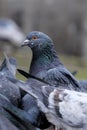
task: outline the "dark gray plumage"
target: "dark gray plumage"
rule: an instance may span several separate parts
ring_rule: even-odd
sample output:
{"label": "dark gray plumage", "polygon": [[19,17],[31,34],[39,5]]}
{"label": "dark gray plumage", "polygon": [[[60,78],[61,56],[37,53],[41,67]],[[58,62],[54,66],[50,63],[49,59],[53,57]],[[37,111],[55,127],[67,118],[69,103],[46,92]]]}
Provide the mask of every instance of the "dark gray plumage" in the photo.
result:
{"label": "dark gray plumage", "polygon": [[[31,95],[27,94],[22,98],[22,104],[21,108],[25,111],[28,112],[28,115],[31,121],[31,124],[36,127],[41,129],[45,129],[49,127],[51,125],[46,118],[46,116],[42,113],[44,112],[41,112],[38,108],[36,100]],[[41,88],[43,85],[47,85],[41,82],[31,78],[31,82],[29,85],[29,81],[23,82],[25,81],[18,80],[10,77],[6,77],[9,78],[7,79],[14,83],[27,93],[28,90],[28,92],[31,91],[35,94],[38,95],[41,100],[44,100],[42,95]]]}
{"label": "dark gray plumage", "polygon": [[18,106],[18,105],[20,101],[21,96],[20,95],[20,91],[18,87],[7,79],[6,76],[13,77],[14,78],[16,73],[17,63],[15,58],[8,58],[5,54],[5,58],[0,67],[0,94],[2,94],[6,96],[14,105]]}
{"label": "dark gray plumage", "polygon": [[[14,58],[8,58],[5,54],[5,58],[3,62],[0,67],[0,112],[15,125],[12,125],[15,127],[16,125],[17,129],[18,130],[36,130],[30,122],[29,123],[30,119],[29,121],[30,117],[27,122],[27,119],[26,115],[28,114],[24,115],[25,118],[26,116],[26,118],[23,119],[22,116],[23,115],[19,115],[20,113],[18,113],[17,112],[18,110],[18,112],[22,110],[18,109],[17,107],[19,107],[21,99],[20,90],[16,85],[8,80],[7,77],[8,76],[12,78],[15,78],[16,70],[17,66],[16,59]],[[11,111],[12,109],[12,112],[10,112],[5,110],[7,110],[6,108],[10,109]],[[16,112],[16,115],[16,116],[12,113],[14,111]],[[16,106],[11,105],[13,104]],[[21,111],[21,113],[21,114],[23,113]],[[4,110],[3,108],[4,106]],[[27,127],[26,125],[27,123]],[[8,129],[10,130],[10,128]]]}
{"label": "dark gray plumage", "polygon": [[[29,114],[24,111],[13,105],[8,98],[1,94],[0,95],[0,114],[4,116],[2,117],[5,118],[5,119],[10,121],[7,123],[14,124],[11,126],[11,125],[5,130],[8,130],[9,127],[9,130],[12,130],[11,128],[12,128],[12,126],[18,130],[35,130],[33,126],[31,124],[31,120],[30,116],[27,115]],[[0,130],[4,130],[5,127],[6,129],[7,124],[4,120],[4,126],[0,124],[0,127],[2,127],[4,128]],[[3,123],[3,120],[2,121],[0,117],[0,119]]]}
{"label": "dark gray plumage", "polygon": [[61,62],[55,50],[53,42],[50,37],[49,37],[45,34],[41,32],[35,31],[32,32],[28,34],[24,43],[23,46],[25,45],[29,46],[32,50],[33,54],[33,56],[30,68],[30,74],[31,74],[40,78],[43,79],[49,83],[51,82],[52,85],[55,85],[55,87],[62,86],[67,87],[68,85],[69,89],[72,89],[79,90],[79,84],[78,82],[74,77],[64,66]]}
{"label": "dark gray plumage", "polygon": [[[11,104],[10,100],[6,97],[4,95],[0,94],[0,112],[2,119],[0,117],[0,122],[4,123],[2,124],[0,124],[0,126],[2,129],[0,130],[4,130],[4,129],[8,130],[9,127],[9,130],[11,130],[12,127],[16,127],[14,126],[15,125],[11,126],[11,122],[9,121],[8,120],[8,119],[12,119],[10,120],[14,122],[15,119],[12,117],[14,116],[12,116],[4,110],[3,106],[6,106],[7,104]],[[7,127],[7,121],[8,121],[8,126],[9,124],[10,122],[10,126],[8,127]],[[3,120],[3,118],[4,118],[4,119]],[[3,127],[3,125],[4,125],[4,126]],[[17,128],[17,130],[18,130],[18,129]]]}
{"label": "dark gray plumage", "polygon": [[[8,130],[9,127],[9,130],[12,130],[12,128],[19,130],[27,130],[23,128],[25,127],[20,123],[18,119],[15,118],[15,117],[4,110],[3,107],[4,106],[10,103],[11,105],[11,103],[15,105],[15,106],[19,106],[21,98],[20,91],[20,89],[14,84],[7,79],[7,76],[12,77],[14,78],[16,73],[17,63],[15,58],[8,58],[5,54],[5,58],[0,67],[0,112],[4,117],[2,118],[6,118],[6,123],[4,120],[4,126],[3,128],[1,124],[0,128],[1,126],[3,130],[6,129],[7,123],[8,118],[11,121],[10,123],[8,120],[8,125],[9,125],[11,126],[8,126],[7,130]],[[11,125],[11,122],[14,124],[14,125]],[[18,128],[15,127],[15,125],[17,126]],[[3,123],[3,120],[2,121]]]}
{"label": "dark gray plumage", "polygon": [[0,130],[18,130],[18,128],[13,125],[4,115],[0,113]]}

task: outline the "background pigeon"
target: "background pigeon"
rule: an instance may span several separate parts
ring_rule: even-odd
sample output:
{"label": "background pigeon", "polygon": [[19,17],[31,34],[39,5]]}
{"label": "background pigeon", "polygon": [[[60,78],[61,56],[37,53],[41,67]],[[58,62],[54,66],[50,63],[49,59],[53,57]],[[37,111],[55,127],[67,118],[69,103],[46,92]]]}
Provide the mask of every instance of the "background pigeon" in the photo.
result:
{"label": "background pigeon", "polygon": [[12,77],[14,78],[16,73],[17,63],[15,58],[8,58],[5,54],[5,58],[0,67],[0,94],[5,95],[14,105],[18,106],[20,102],[20,99],[21,97],[19,88],[14,84],[11,82],[6,78],[7,76]]}

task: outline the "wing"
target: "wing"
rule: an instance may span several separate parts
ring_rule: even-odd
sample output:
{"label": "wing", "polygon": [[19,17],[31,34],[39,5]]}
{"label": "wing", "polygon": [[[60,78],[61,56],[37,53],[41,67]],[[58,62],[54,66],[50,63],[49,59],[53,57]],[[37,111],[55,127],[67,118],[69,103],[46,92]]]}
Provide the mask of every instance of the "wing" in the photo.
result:
{"label": "wing", "polygon": [[23,70],[19,69],[16,70],[25,77],[28,78],[32,78],[37,80],[43,83],[47,84],[51,85],[50,84],[42,79],[28,73]]}
{"label": "wing", "polygon": [[80,87],[78,82],[70,72],[65,68],[61,66],[59,67],[48,70],[46,75],[44,79],[45,80],[56,86],[60,86],[58,85],[65,87],[65,86],[69,89],[73,89],[78,90]]}

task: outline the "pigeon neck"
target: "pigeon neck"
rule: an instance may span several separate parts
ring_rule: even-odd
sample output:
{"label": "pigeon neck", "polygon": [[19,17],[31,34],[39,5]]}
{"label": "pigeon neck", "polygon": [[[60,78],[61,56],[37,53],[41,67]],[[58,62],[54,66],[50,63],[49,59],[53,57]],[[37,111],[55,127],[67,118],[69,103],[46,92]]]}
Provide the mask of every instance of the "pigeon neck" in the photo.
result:
{"label": "pigeon neck", "polygon": [[36,74],[41,71],[43,70],[43,71],[54,68],[55,67],[56,67],[61,64],[62,66],[62,64],[59,59],[59,57],[58,57],[56,52],[54,48],[55,47],[51,48],[50,50],[43,50],[39,55],[37,54],[33,54],[33,56],[30,69],[30,73],[35,75]]}

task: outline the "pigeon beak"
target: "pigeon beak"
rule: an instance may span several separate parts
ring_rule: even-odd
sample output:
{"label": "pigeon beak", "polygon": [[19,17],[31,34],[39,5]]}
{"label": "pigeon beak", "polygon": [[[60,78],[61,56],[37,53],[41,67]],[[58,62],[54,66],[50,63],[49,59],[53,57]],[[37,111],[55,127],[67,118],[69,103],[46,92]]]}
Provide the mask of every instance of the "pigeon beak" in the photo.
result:
{"label": "pigeon beak", "polygon": [[26,39],[21,46],[24,47],[22,46],[27,46],[29,44],[29,40],[27,39]]}

